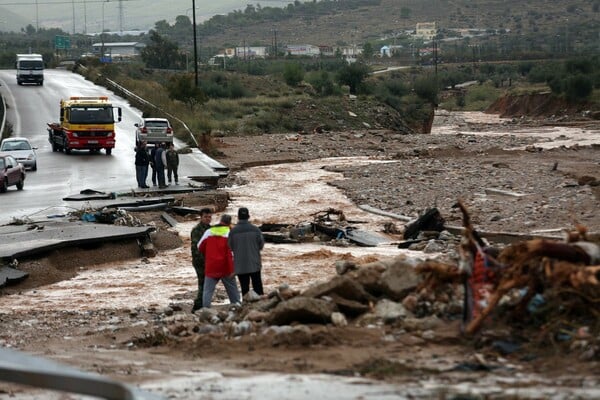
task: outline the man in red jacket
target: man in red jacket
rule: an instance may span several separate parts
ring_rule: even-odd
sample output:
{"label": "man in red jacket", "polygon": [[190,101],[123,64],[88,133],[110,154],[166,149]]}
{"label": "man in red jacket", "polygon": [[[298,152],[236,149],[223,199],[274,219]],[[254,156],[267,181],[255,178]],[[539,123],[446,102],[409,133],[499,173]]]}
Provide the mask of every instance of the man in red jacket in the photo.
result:
{"label": "man in red jacket", "polygon": [[204,254],[205,262],[205,276],[202,301],[203,307],[210,308],[214,291],[217,283],[222,280],[228,295],[231,304],[240,303],[240,296],[234,275],[233,260],[232,252],[228,244],[228,238],[232,217],[227,214],[223,214],[218,224],[206,230],[198,244],[199,251]]}

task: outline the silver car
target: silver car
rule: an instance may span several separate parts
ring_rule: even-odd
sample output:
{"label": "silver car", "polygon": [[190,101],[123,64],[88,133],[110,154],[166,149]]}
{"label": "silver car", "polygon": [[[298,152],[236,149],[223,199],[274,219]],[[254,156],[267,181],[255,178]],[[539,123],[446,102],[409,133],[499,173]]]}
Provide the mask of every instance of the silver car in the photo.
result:
{"label": "silver car", "polygon": [[37,147],[33,147],[28,139],[24,137],[13,137],[3,139],[0,145],[0,152],[11,155],[16,159],[18,163],[22,164],[25,168],[29,168],[33,171],[37,171],[37,155],[36,153]]}
{"label": "silver car", "polygon": [[169,121],[164,118],[144,118],[141,123],[136,123],[135,126],[137,128],[136,133],[136,145],[143,141],[147,142],[149,144],[157,144],[162,142],[169,143],[173,142],[173,130]]}

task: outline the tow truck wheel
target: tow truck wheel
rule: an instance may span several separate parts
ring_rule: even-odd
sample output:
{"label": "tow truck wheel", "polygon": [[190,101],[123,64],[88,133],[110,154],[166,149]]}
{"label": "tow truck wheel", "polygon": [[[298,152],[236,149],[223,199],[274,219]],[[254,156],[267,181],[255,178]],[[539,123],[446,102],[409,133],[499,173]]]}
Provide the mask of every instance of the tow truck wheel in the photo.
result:
{"label": "tow truck wheel", "polygon": [[52,142],[52,150],[53,152],[57,152],[58,150],[58,145],[57,147],[56,143]]}
{"label": "tow truck wheel", "polygon": [[65,147],[64,150],[66,154],[71,154],[71,149],[67,147]]}
{"label": "tow truck wheel", "polygon": [[106,155],[111,155],[112,151],[112,148],[106,148]]}

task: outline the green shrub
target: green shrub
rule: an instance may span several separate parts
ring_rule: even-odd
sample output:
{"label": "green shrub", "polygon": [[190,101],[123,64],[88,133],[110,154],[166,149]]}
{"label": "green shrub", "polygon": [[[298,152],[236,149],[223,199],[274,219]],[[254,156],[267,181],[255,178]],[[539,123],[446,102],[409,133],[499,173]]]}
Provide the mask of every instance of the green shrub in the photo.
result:
{"label": "green shrub", "polygon": [[593,90],[593,86],[592,79],[587,76],[579,74],[580,75],[571,76],[567,78],[564,82],[564,89],[566,97],[570,101],[581,101],[585,100],[590,97]]}
{"label": "green shrub", "polygon": [[304,78],[305,73],[302,67],[299,63],[294,62],[292,63],[287,63],[284,68],[283,75],[285,82],[290,86],[294,87],[298,85]]}
{"label": "green shrub", "polygon": [[437,79],[433,77],[428,76],[424,76],[417,79],[414,83],[414,91],[420,98],[425,100],[432,104],[437,104],[438,101],[437,98],[439,90],[438,83]]}

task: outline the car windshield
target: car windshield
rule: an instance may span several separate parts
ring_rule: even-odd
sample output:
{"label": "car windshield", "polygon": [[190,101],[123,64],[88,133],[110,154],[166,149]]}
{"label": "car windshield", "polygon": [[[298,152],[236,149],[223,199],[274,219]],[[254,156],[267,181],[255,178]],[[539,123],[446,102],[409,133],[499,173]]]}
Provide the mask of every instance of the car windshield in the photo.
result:
{"label": "car windshield", "polygon": [[43,62],[38,60],[21,60],[19,63],[19,69],[26,70],[42,70],[43,68]]}
{"label": "car windshield", "polygon": [[75,124],[110,124],[114,123],[113,111],[111,107],[100,108],[96,107],[71,107],[69,122]]}
{"label": "car windshield", "polygon": [[1,146],[0,150],[4,151],[25,150],[31,150],[31,148],[30,144],[26,141],[4,141]]}

